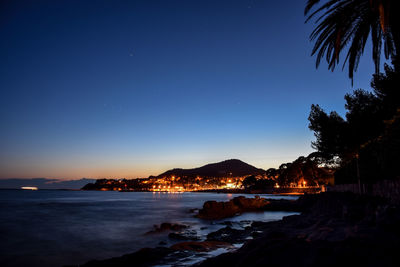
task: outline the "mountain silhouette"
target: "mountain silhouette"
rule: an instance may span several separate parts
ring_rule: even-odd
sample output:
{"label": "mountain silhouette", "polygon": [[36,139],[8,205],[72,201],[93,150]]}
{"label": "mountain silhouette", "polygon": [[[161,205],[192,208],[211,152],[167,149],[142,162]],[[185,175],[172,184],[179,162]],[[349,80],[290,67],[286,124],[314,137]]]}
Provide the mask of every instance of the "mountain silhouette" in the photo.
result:
{"label": "mountain silhouette", "polygon": [[157,176],[157,178],[176,176],[177,177],[194,177],[198,176],[203,177],[236,177],[250,175],[261,175],[265,173],[265,170],[257,168],[242,161],[237,159],[232,159],[210,164],[201,167],[190,169],[186,169],[176,168],[165,172]]}

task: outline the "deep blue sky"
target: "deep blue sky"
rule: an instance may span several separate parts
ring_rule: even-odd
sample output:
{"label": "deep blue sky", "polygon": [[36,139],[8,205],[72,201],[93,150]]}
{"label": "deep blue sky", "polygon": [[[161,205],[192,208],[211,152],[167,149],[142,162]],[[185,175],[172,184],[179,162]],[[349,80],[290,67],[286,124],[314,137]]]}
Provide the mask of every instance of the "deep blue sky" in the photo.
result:
{"label": "deep blue sky", "polygon": [[216,0],[156,1],[95,1],[49,0],[15,1],[7,0],[0,3],[0,82],[1,94],[0,117],[0,177],[49,177],[53,178],[106,177],[141,177],[159,173],[173,167],[194,167],[231,158],[238,158],[261,168],[275,167],[312,152],[310,143],[314,138],[307,121],[311,104],[318,103],[327,111],[335,110],[344,115],[344,94],[360,87],[368,89],[373,67],[369,59],[369,52],[362,58],[353,89],[345,71],[329,72],[325,64],[315,70],[315,58],[310,56],[312,45],[307,39],[314,25],[304,23],[303,9],[306,1]]}

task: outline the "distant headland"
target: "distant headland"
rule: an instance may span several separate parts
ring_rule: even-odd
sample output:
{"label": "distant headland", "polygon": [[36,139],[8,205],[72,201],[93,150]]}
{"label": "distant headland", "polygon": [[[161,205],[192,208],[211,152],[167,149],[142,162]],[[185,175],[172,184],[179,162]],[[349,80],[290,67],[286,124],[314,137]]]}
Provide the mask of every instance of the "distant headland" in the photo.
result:
{"label": "distant headland", "polygon": [[83,178],[76,180],[62,180],[58,179],[40,178],[9,178],[5,179],[0,179],[0,189],[20,189],[23,187],[34,187],[38,189],[63,189],[76,190],[81,189],[85,184],[92,183],[96,181],[95,179]]}
{"label": "distant headland", "polygon": [[81,190],[121,191],[140,191],[173,192],[196,191],[248,192],[253,193],[268,192],[275,192],[284,193],[285,189],[292,188],[288,192],[297,192],[320,191],[324,186],[333,183],[333,175],[330,169],[320,166],[310,158],[305,157],[302,157],[291,163],[282,164],[278,169],[272,168],[265,170],[257,168],[238,159],[232,159],[205,165],[201,167],[189,169],[175,168],[156,176],[151,176],[147,178],[127,179],[99,179],[94,183],[88,183]]}

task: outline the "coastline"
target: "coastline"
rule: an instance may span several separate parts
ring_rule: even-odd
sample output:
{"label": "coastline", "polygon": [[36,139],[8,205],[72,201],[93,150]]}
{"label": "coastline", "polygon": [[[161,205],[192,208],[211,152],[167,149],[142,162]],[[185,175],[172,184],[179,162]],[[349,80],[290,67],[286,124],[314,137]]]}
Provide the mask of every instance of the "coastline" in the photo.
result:
{"label": "coastline", "polygon": [[245,243],[241,248],[234,252],[221,255],[203,262],[199,266],[203,267],[212,266],[217,266],[221,264],[236,266],[258,266],[262,265],[283,266],[399,266],[400,261],[397,255],[400,244],[400,232],[398,228],[400,224],[400,210],[398,206],[390,204],[385,199],[346,193],[327,193],[308,197],[298,200],[305,201],[301,215],[288,216],[279,221],[262,224],[260,237]]}
{"label": "coastline", "polygon": [[[269,264],[276,266],[334,266],[351,263],[357,266],[399,266],[400,261],[396,256],[396,248],[400,247],[400,231],[398,227],[400,223],[400,210],[398,206],[390,204],[385,199],[358,195],[347,193],[334,193],[329,192],[315,195],[305,195],[293,202],[297,209],[301,209],[301,214],[288,216],[279,221],[265,222],[254,222],[240,230],[231,227],[228,220],[226,227],[214,232],[210,233],[205,241],[185,241],[170,247],[145,248],[133,253],[114,258],[101,261],[90,261],[80,266],[129,266],[133,264],[141,266],[171,265],[182,257],[194,256],[196,252],[209,253],[219,248],[229,248],[222,254],[205,260],[197,264],[201,266],[254,266]],[[233,248],[233,244],[245,244],[237,249]]]}
{"label": "coastline", "polygon": [[100,190],[98,189],[94,190],[80,189],[83,191],[107,191],[130,192],[144,192],[167,193],[181,193],[185,192],[196,193],[220,193],[243,194],[263,194],[286,195],[298,195],[298,196],[306,194],[313,194],[322,192],[321,187],[307,187],[303,188],[295,187],[284,187],[280,188],[272,188],[260,190],[246,189],[212,189],[196,190],[178,191],[156,190],[158,191],[148,190],[135,190],[131,189],[117,190]]}

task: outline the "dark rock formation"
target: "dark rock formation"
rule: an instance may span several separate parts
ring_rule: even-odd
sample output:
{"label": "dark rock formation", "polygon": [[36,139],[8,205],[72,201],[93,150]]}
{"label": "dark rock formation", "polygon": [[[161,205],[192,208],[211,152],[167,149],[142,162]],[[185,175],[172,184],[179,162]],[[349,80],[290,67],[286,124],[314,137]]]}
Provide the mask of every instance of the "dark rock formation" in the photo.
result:
{"label": "dark rock formation", "polygon": [[162,223],[160,226],[156,225],[154,225],[154,229],[146,233],[147,234],[151,234],[158,233],[166,231],[179,231],[188,228],[189,226],[181,224],[167,223]]}
{"label": "dark rock formation", "polygon": [[239,196],[227,202],[208,201],[204,203],[203,208],[199,210],[197,217],[204,219],[221,219],[235,216],[235,215],[250,211],[302,211],[306,205],[308,205],[307,201],[281,200],[265,199],[257,196],[254,198],[248,198],[241,196]]}
{"label": "dark rock formation", "polygon": [[232,228],[228,226],[216,231],[208,234],[207,236],[207,240],[212,241],[217,241],[233,243],[240,243],[244,241],[250,234],[251,233],[250,229],[245,230],[247,229],[241,230]]}
{"label": "dark rock formation", "polygon": [[182,242],[171,246],[170,248],[174,250],[185,250],[201,252],[207,251],[214,250],[221,247],[232,247],[231,243],[216,241],[203,241],[199,242],[193,241],[191,242]]}
{"label": "dark rock formation", "polygon": [[204,203],[203,207],[199,212],[197,216],[198,217],[204,219],[220,219],[224,218],[231,217],[241,212],[240,208],[237,206],[231,201],[227,202],[208,201]]}
{"label": "dark rock formation", "polygon": [[312,196],[304,196],[297,201],[305,210],[302,214],[285,217],[280,221],[263,223],[259,222],[253,223],[251,228],[258,233],[258,238],[246,242],[244,246],[234,253],[228,253],[207,260],[199,265],[203,267],[212,266],[336,266],[400,266],[400,259],[397,251],[400,246],[400,229],[394,225],[400,225],[400,207],[392,207],[380,199],[350,194],[333,194],[328,193]]}
{"label": "dark rock formation", "polygon": [[188,231],[176,232],[170,233],[168,236],[169,238],[177,240],[198,240],[200,239],[196,231],[192,230],[186,230]]}
{"label": "dark rock formation", "polygon": [[255,198],[248,198],[241,196],[237,197],[236,197],[232,200],[235,205],[246,211],[251,210],[257,210],[261,208],[262,208],[269,203],[266,199],[262,198],[258,197],[260,196],[255,196]]}
{"label": "dark rock formation", "polygon": [[266,199],[258,197],[252,198],[246,198],[242,196],[239,196],[227,202],[208,201],[204,203],[203,208],[199,210],[198,217],[204,219],[221,219],[234,216],[237,214],[247,211],[253,211],[260,210],[269,203]]}

